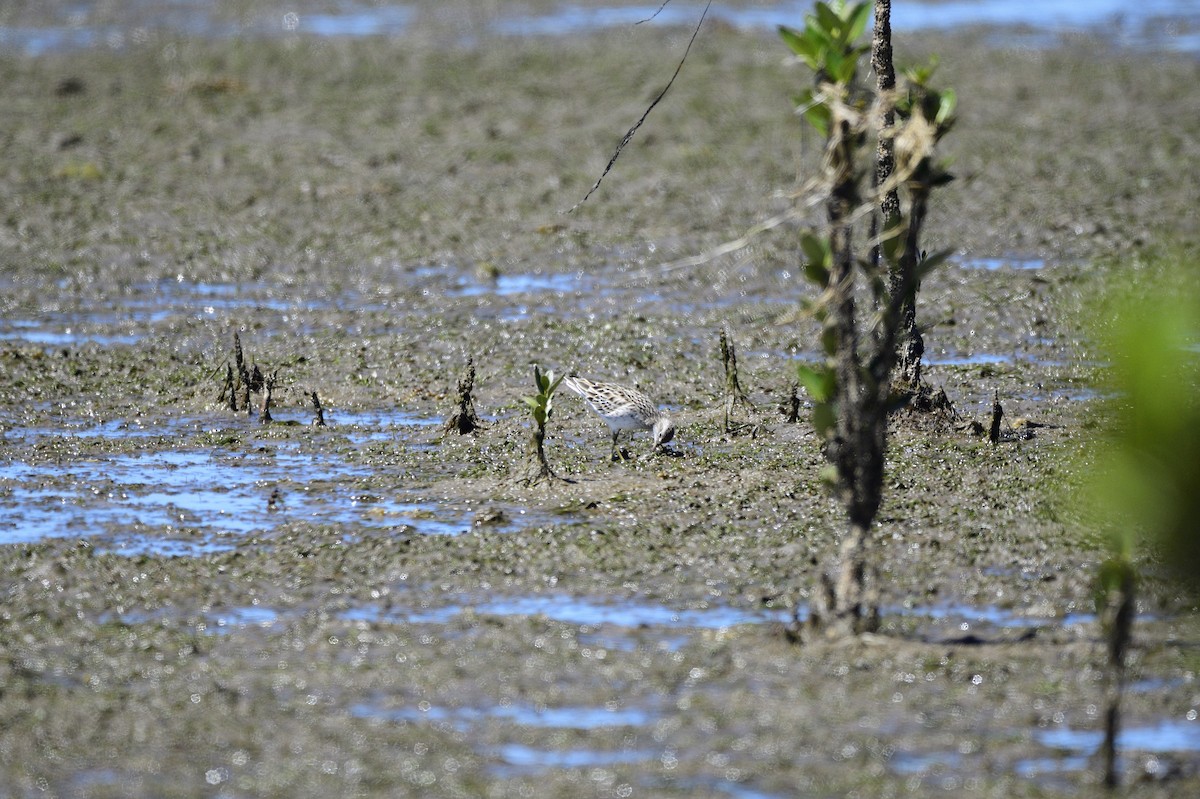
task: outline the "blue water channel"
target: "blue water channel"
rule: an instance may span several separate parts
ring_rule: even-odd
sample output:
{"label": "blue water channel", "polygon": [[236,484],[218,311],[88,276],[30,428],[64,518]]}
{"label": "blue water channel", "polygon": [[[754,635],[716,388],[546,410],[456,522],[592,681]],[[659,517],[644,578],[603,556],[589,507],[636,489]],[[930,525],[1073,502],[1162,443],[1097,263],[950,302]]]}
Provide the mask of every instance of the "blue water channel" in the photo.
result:
{"label": "blue water channel", "polygon": [[[345,1],[322,6],[318,13],[283,8],[235,20],[217,13],[220,5],[212,0],[178,0],[138,3],[113,19],[111,5],[100,0],[62,3],[56,20],[48,24],[22,24],[19,17],[0,28],[0,52],[38,55],[57,50],[96,47],[121,48],[152,45],[159,34],[217,37],[256,36],[306,36],[329,37],[395,36],[411,32],[420,24],[425,3]],[[949,0],[945,2],[912,1],[893,4],[892,27],[899,32],[988,26],[1022,31],[1020,37],[1000,41],[1026,46],[1051,45],[1063,34],[1086,33],[1099,35],[1123,47],[1200,53],[1200,5],[1192,0],[1042,0],[1034,4],[1023,0]],[[705,6],[698,0],[676,0],[662,7],[654,0],[637,4],[565,2],[547,13],[529,13],[519,7],[486,26],[488,31],[502,35],[531,36],[573,35],[649,21],[656,25],[693,26]],[[752,6],[732,6],[717,2],[710,7],[708,17],[737,27],[771,29],[781,24],[799,25],[813,4],[810,0],[783,0]],[[476,39],[476,32],[463,33],[469,39]]]}

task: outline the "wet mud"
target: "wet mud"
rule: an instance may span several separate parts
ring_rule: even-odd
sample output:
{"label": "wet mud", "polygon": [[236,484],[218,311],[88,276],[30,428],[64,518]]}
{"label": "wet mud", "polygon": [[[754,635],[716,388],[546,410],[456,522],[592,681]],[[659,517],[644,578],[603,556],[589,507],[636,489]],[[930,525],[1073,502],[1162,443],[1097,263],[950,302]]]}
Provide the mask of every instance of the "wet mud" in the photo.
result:
{"label": "wet mud", "polygon": [[[680,79],[591,201],[566,215],[601,172],[616,142],[668,77],[691,31],[673,25],[530,37],[490,32],[494,9],[468,14],[452,3],[442,15],[421,3],[396,35],[230,37],[149,30],[137,42],[0,57],[3,216],[0,250],[0,794],[15,796],[930,796],[1077,796],[1097,793],[1104,648],[1091,597],[1103,545],[1076,493],[1093,467],[1089,446],[1104,429],[1103,357],[1090,346],[1084,309],[1112,276],[1197,247],[1194,176],[1200,91],[1195,57],[1121,49],[1078,36],[1044,46],[1005,46],[986,30],[911,34],[897,41],[901,61],[941,53],[940,79],[958,89],[962,121],[946,142],[960,179],[934,200],[927,245],[957,254],[921,288],[929,380],[948,394],[957,418],[897,418],[890,441],[886,495],[874,538],[884,608],[881,634],[836,645],[797,647],[784,634],[834,559],[845,521],[820,475],[824,462],[807,416],[785,421],[797,363],[816,357],[816,326],[798,310],[810,294],[795,251],[800,218],[757,237],[742,251],[688,263],[792,204],[787,191],[814,168],[817,146],[788,108],[804,78],[770,34],[718,22],[705,29]],[[1129,796],[1185,796],[1200,788],[1200,629],[1194,601],[1160,578],[1148,552],[1122,740]],[[644,433],[626,444],[631,460],[610,464],[608,429],[571,394],[556,395],[545,454],[563,480],[527,485],[533,365],[637,385],[673,414],[675,457],[652,454]],[[279,375],[270,425],[220,396],[237,331],[248,361]],[[720,330],[728,331],[753,408],[739,409],[740,434],[725,433]],[[481,427],[469,436],[443,430],[469,357]],[[970,425],[986,426],[998,395],[1010,434],[994,445]],[[260,7],[217,3],[232,18]],[[312,425],[314,390],[327,425]]]}

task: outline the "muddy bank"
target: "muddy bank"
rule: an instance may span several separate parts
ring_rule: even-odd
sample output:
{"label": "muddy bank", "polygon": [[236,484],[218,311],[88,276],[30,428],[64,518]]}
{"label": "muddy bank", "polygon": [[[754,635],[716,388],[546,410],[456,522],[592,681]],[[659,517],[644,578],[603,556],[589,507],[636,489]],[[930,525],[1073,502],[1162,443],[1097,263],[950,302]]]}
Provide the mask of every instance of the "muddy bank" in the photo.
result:
{"label": "muddy bank", "polygon": [[[905,39],[900,58],[939,51],[944,81],[958,87],[963,121],[948,142],[962,178],[937,201],[928,245],[960,252],[922,291],[931,380],[944,387],[964,418],[956,424],[898,426],[877,540],[885,608],[884,635],[839,647],[795,648],[782,634],[836,550],[842,518],[819,480],[822,460],[810,425],[783,420],[795,362],[813,356],[813,327],[794,313],[808,290],[797,275],[792,227],[760,237],[747,252],[686,269],[663,266],[731,239],[789,202],[782,195],[816,156],[787,107],[800,80],[772,38],[713,25],[672,93],[589,205],[566,216],[670,69],[688,33],[639,28],[579,37],[448,42],[428,27],[400,39],[154,40],[153,46],[0,60],[4,140],[0,373],[0,686],[0,787],[16,796],[202,795],[657,796],[924,795],[972,790],[988,796],[1086,795],[1098,788],[1088,757],[1096,745],[1102,649],[1090,597],[1100,546],[1070,494],[1087,476],[1086,444],[1102,424],[1079,308],[1110,272],[1196,245],[1190,163],[1195,157],[1196,61],[1102,52],[1086,43],[1050,50],[984,49],[974,34]],[[1156,577],[1151,561],[1127,713],[1131,793],[1186,796],[1200,780],[1195,608]],[[569,396],[558,399],[547,454],[568,483],[529,487],[525,409],[534,364],[640,384],[676,415],[678,457],[653,457],[640,437],[627,464],[610,466],[604,426]],[[234,329],[254,362],[281,373],[274,424],[264,426],[219,399]],[[723,432],[717,331],[730,329],[752,400],[754,435]],[[474,357],[482,432],[463,438],[440,431],[467,355]],[[967,430],[996,394],[1034,436],[993,446]],[[311,426],[310,391],[323,398],[329,426]]]}

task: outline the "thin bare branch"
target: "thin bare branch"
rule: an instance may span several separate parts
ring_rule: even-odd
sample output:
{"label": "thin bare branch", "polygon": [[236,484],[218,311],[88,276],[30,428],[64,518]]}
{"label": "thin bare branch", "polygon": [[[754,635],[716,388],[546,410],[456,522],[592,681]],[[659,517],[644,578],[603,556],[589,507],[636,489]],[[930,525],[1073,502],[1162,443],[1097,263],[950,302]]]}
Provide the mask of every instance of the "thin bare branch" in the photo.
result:
{"label": "thin bare branch", "polygon": [[651,21],[658,16],[669,3],[671,0],[664,0],[657,10],[647,18],[638,21],[634,25],[639,25]]}
{"label": "thin bare branch", "polygon": [[611,170],[625,147],[632,139],[652,111],[665,96],[672,86],[679,74],[697,37],[711,5],[711,0],[708,0],[684,53],[671,78],[666,85],[645,110],[640,118],[627,132],[617,146],[607,165],[598,179],[581,200],[569,209],[566,213],[572,213],[590,198],[593,193],[598,189],[604,179]]}

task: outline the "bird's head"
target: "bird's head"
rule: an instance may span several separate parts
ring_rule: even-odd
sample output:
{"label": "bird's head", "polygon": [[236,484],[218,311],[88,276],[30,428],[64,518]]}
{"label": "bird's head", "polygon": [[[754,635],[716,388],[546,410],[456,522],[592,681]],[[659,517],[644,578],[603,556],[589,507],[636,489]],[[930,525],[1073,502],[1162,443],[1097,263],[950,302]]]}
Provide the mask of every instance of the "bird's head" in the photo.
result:
{"label": "bird's head", "polygon": [[654,442],[654,446],[656,449],[672,440],[675,433],[675,428],[669,417],[665,416],[661,416],[655,423],[652,430]]}

